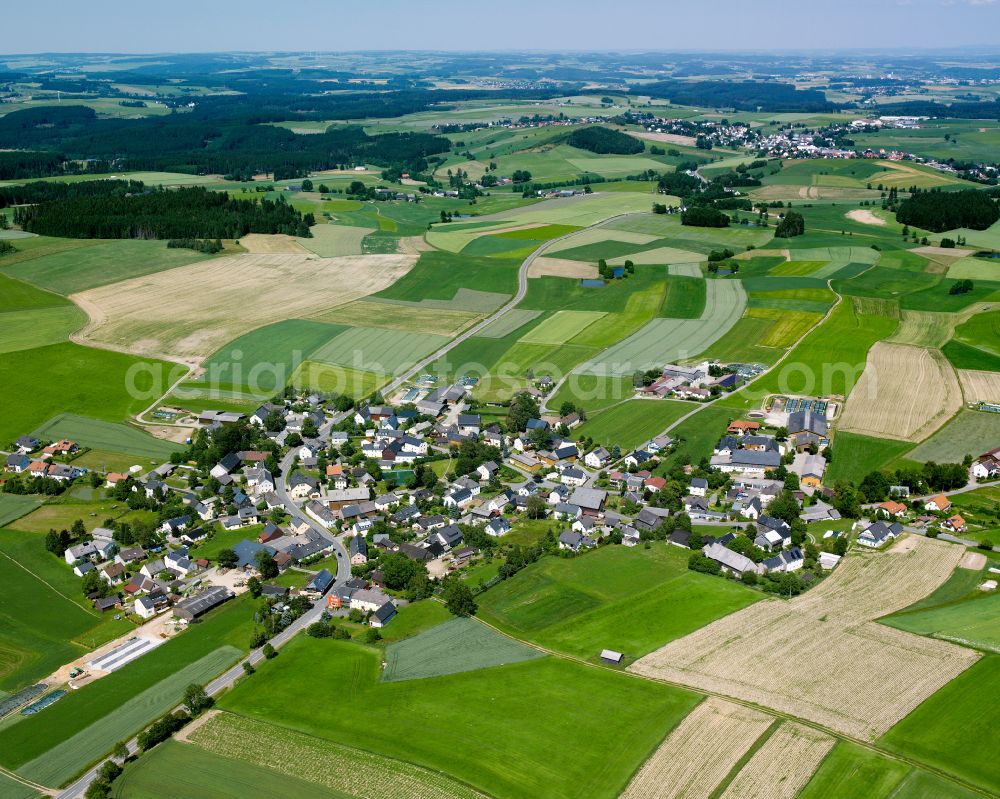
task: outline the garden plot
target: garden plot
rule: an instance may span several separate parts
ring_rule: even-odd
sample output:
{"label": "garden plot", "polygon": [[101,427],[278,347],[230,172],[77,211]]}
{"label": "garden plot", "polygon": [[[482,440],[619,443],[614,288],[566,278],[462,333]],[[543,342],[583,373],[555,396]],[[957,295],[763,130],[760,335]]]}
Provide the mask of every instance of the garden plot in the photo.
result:
{"label": "garden plot", "polygon": [[973,403],[983,402],[1000,403],[1000,373],[994,372],[971,370],[958,370],[958,376],[966,402]]}
{"label": "garden plot", "polygon": [[284,728],[227,713],[217,713],[193,730],[185,734],[188,740],[212,753],[241,760],[299,778],[303,777],[325,788],[348,795],[376,799],[476,799],[484,795],[441,774],[407,763],[349,747]]}
{"label": "garden plot", "polygon": [[520,662],[546,656],[542,652],[501,634],[482,623],[468,618],[455,618],[407,639],[390,645],[385,654],[386,665],[382,677],[383,681],[390,682],[435,677]]}
{"label": "garden plot", "polygon": [[807,783],[836,742],[832,736],[794,722],[783,723],[741,769],[723,793],[720,799],[794,799]]}
{"label": "garden plot", "polygon": [[312,255],[278,254],[236,255],[185,266],[85,291],[71,298],[86,311],[91,320],[80,336],[96,343],[143,354],[161,353],[199,361],[238,336],[269,323],[297,316],[306,316],[347,303],[390,286],[411,269],[417,258],[403,255],[375,255],[323,259]]}
{"label": "garden plot", "polygon": [[[885,552],[850,554],[824,583],[794,600],[765,600],[715,622],[644,657],[630,667],[635,673],[735,697],[812,721],[839,732],[866,740],[875,740],[928,697],[974,663],[979,655],[961,647],[896,631],[873,622],[877,618],[912,605],[943,583],[960,561],[965,549],[942,541],[920,537],[907,537]],[[872,679],[872,675],[892,675],[891,679]]]}
{"label": "garden plot", "polygon": [[744,313],[747,303],[747,296],[740,281],[728,280],[709,280],[706,284],[707,292],[705,309],[700,319],[654,319],[631,336],[609,348],[577,369],[579,373],[619,376],[677,361],[695,357],[725,335]]}
{"label": "garden plot", "polygon": [[922,441],[947,422],[962,406],[962,392],[953,368],[938,350],[881,342],[877,342],[869,351],[864,371],[848,397],[839,424],[839,429],[879,438],[885,438]]}
{"label": "garden plot", "polygon": [[622,799],[709,799],[715,789],[774,721],[773,717],[759,711],[714,697],[706,699],[681,722],[645,763],[622,794]]}

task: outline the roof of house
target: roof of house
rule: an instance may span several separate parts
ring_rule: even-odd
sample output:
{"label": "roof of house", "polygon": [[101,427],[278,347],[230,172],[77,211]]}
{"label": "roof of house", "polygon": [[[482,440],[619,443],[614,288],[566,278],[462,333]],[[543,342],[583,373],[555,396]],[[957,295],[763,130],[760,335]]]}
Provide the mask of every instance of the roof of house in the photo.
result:
{"label": "roof of house", "polygon": [[600,489],[577,487],[569,499],[570,504],[576,505],[585,510],[600,510],[607,498],[607,491]]}

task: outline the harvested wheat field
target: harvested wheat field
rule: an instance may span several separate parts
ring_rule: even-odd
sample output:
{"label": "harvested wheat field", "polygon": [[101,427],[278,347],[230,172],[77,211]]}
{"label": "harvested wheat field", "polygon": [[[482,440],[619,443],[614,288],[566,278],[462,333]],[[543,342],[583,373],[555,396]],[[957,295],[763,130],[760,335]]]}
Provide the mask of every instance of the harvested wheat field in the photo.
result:
{"label": "harvested wheat field", "polygon": [[855,209],[847,213],[846,217],[852,220],[865,224],[879,226],[884,226],[886,223],[884,219],[878,216],[871,211],[866,209]]}
{"label": "harvested wheat field", "polygon": [[294,254],[309,254],[310,250],[305,247],[296,237],[284,234],[247,234],[239,239],[240,245],[246,249],[249,254],[273,254],[277,253]]}
{"label": "harvested wheat field", "polygon": [[629,135],[637,138],[656,142],[676,144],[681,146],[694,147],[697,141],[695,137],[677,134],[647,131],[628,131]]}
{"label": "harvested wheat field", "polygon": [[234,338],[269,323],[290,318],[307,317],[382,290],[407,273],[417,258],[403,255],[372,255],[322,259],[312,255],[276,254],[234,255],[103,286],[70,297],[89,314],[90,321],[80,337],[99,346],[123,347],[135,353],[199,359],[206,357]]}
{"label": "harvested wheat field", "polygon": [[891,343],[907,344],[920,347],[941,348],[953,337],[956,324],[962,320],[958,314],[944,312],[922,311],[903,309],[901,313],[901,321],[895,332],[886,340]]}
{"label": "harvested wheat field", "polygon": [[878,341],[869,352],[865,369],[848,397],[839,425],[840,430],[877,437],[918,442],[923,440],[946,423],[962,406],[962,392],[953,368],[938,350]]}
{"label": "harvested wheat field", "polygon": [[765,713],[711,696],[697,706],[674,730],[650,757],[634,777],[622,795],[623,799],[707,799],[718,785],[770,726],[775,719]]}
{"label": "harvested wheat field", "polygon": [[537,257],[532,261],[528,271],[528,278],[534,278],[548,276],[587,279],[596,279],[599,275],[597,265],[569,259],[551,257]]}
{"label": "harvested wheat field", "polygon": [[966,402],[972,403],[985,402],[995,403],[1000,402],[1000,373],[994,372],[971,370],[958,370],[958,376]]}
{"label": "harvested wheat field", "polygon": [[[978,660],[979,654],[956,645],[903,632],[875,623],[875,619],[907,607],[933,591],[949,577],[964,553],[963,548],[935,539],[907,536],[886,552],[849,554],[833,574],[813,590],[792,600],[768,599],[725,617],[638,660],[629,669],[636,673],[734,697],[812,721],[849,736],[874,741],[928,697]],[[887,679],[872,679],[872,675],[892,675]]]}
{"label": "harvested wheat field", "polygon": [[722,795],[722,799],[794,799],[805,786],[819,765],[835,743],[835,738],[824,733],[794,722],[786,722],[781,725],[741,769]]}

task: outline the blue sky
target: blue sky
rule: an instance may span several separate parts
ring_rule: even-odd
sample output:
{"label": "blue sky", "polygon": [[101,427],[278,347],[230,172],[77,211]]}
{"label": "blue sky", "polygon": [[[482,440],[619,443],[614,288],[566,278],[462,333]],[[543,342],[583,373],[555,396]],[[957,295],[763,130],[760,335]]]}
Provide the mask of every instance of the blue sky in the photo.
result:
{"label": "blue sky", "polygon": [[11,2],[3,11],[3,27],[8,34],[0,39],[0,52],[203,52],[210,51],[434,49],[461,50],[636,50],[739,50],[967,47],[1000,45],[1000,0],[774,0],[760,5],[742,0],[398,0],[174,0],[153,3],[148,0],[48,0],[41,5]]}

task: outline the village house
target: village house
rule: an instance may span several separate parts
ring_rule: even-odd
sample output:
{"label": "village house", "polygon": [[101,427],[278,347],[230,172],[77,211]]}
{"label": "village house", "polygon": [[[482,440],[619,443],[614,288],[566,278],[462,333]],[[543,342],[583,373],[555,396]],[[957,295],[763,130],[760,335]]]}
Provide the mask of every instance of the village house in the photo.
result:
{"label": "village house", "polygon": [[966,523],[963,517],[959,514],[955,514],[942,522],[940,527],[944,530],[951,533],[960,533],[966,531]]}
{"label": "village house", "polygon": [[950,509],[952,504],[948,498],[943,494],[939,494],[928,499],[924,503],[924,510],[931,512],[946,512]]}
{"label": "village house", "polygon": [[718,563],[722,571],[731,574],[737,578],[741,578],[744,573],[760,574],[760,568],[749,558],[726,547],[722,543],[714,542],[703,547],[703,552],[705,556]]}
{"label": "village house", "polygon": [[897,522],[891,524],[887,524],[882,521],[877,521],[871,524],[858,535],[857,542],[859,545],[871,548],[877,548],[898,537],[903,531],[902,525]]}
{"label": "village house", "polygon": [[908,507],[904,504],[894,500],[890,500],[879,504],[875,510],[876,515],[887,519],[891,518],[896,519],[902,518],[906,514]]}

